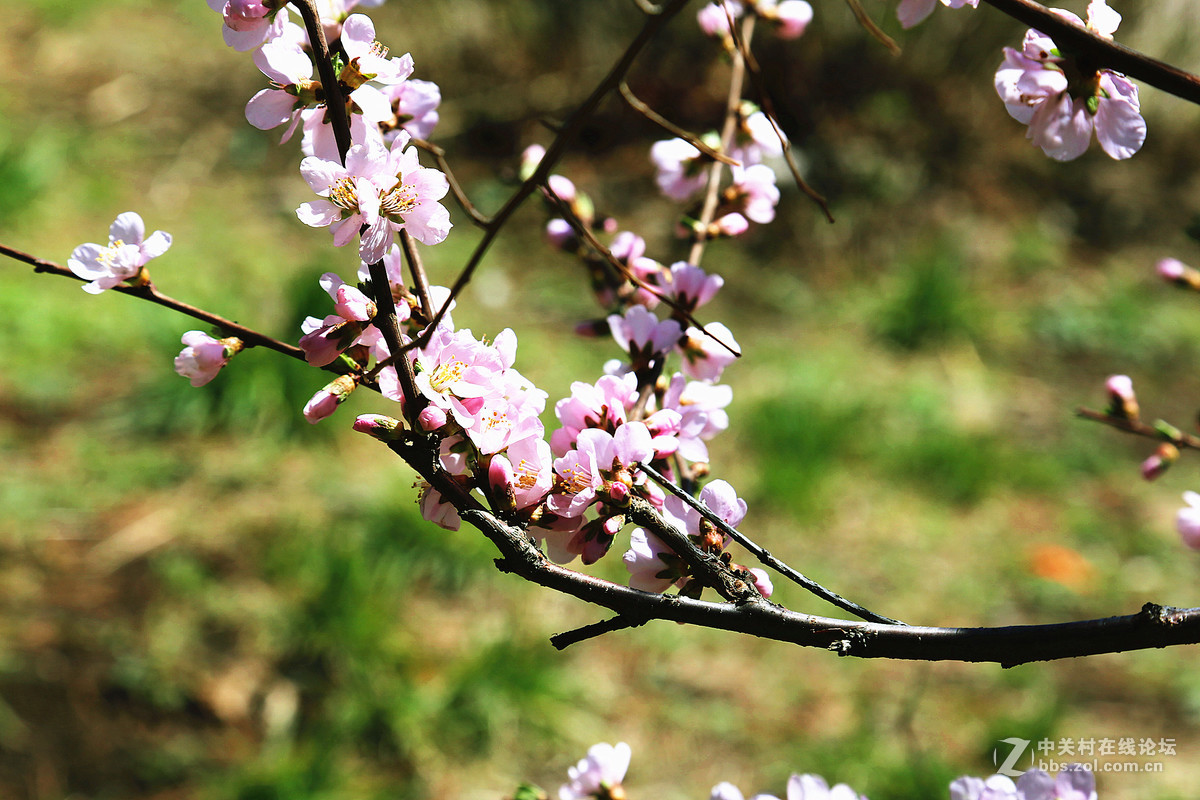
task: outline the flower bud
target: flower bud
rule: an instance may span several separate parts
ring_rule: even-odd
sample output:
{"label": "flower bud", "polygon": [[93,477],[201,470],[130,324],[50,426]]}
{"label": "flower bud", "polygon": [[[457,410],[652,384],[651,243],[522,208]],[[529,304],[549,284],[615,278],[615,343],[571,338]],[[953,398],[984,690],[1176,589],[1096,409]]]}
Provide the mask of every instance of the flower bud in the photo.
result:
{"label": "flower bud", "polygon": [[398,420],[387,416],[376,414],[365,414],[357,417],[352,427],[355,431],[367,434],[382,442],[389,442],[398,438],[398,432],[403,430],[403,424]]}
{"label": "flower bud", "polygon": [[547,223],[544,233],[544,238],[549,245],[559,250],[568,251],[574,250],[579,244],[574,230],[565,219],[556,218],[551,220]]}
{"label": "flower bud", "polygon": [[1106,386],[1109,396],[1109,416],[1132,421],[1137,421],[1139,414],[1139,408],[1133,388],[1131,379],[1125,375],[1112,375],[1106,381]]}
{"label": "flower bud", "polygon": [[771,10],[769,18],[777,24],[776,34],[783,39],[795,39],[802,35],[813,17],[813,8],[806,0],[784,0]]}
{"label": "flower bud", "polygon": [[418,416],[418,423],[424,431],[431,432],[439,429],[443,427],[447,424],[448,418],[446,413],[443,409],[430,405],[423,409]]}
{"label": "flower bud", "polygon": [[550,193],[565,203],[570,204],[576,200],[577,192],[573,182],[564,176],[553,174],[548,177],[547,182],[547,186]]}
{"label": "flower bud", "polygon": [[1159,261],[1156,266],[1157,273],[1165,280],[1185,288],[1200,291],[1200,271],[1193,268],[1174,258],[1166,258]]}
{"label": "flower bud", "polygon": [[522,153],[519,171],[519,176],[522,181],[528,180],[533,174],[544,157],[546,152],[545,148],[539,144],[534,144],[527,147]]}
{"label": "flower bud", "polygon": [[352,375],[341,375],[314,395],[305,406],[303,412],[305,418],[310,424],[314,424],[331,415],[336,409],[357,387],[357,380]]}
{"label": "flower bud", "polygon": [[1176,522],[1177,529],[1184,544],[1190,548],[1200,550],[1200,494],[1189,491],[1184,493],[1183,498],[1189,504],[1178,512]]}
{"label": "flower bud", "polygon": [[501,512],[513,512],[516,508],[516,503],[514,487],[516,475],[511,463],[508,458],[502,455],[496,455],[491,458],[488,468],[488,479],[491,490],[490,494],[494,503],[498,506],[495,510]]}
{"label": "flower bud", "polygon": [[724,215],[709,226],[708,235],[712,237],[736,237],[746,232],[749,227],[749,222],[742,214],[735,212]]}
{"label": "flower bud", "polygon": [[1179,457],[1179,450],[1173,445],[1169,443],[1163,443],[1156,452],[1144,461],[1141,466],[1142,477],[1149,482],[1161,476]]}

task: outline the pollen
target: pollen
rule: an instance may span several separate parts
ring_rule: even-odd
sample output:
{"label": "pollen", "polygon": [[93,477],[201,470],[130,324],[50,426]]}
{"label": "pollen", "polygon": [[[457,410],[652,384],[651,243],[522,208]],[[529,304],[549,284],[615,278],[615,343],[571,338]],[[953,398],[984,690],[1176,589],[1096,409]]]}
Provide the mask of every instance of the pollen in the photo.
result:
{"label": "pollen", "polygon": [[447,387],[461,378],[467,367],[466,363],[455,357],[449,361],[439,365],[431,372],[429,380],[431,388],[436,392],[443,393]]}
{"label": "pollen", "polygon": [[400,184],[380,197],[380,213],[385,216],[396,216],[408,213],[419,204],[419,200],[412,192],[411,187]]}
{"label": "pollen", "polygon": [[522,459],[516,467],[517,474],[515,478],[515,482],[517,486],[524,490],[531,490],[536,486],[538,478],[538,469],[526,459]]}
{"label": "pollen", "polygon": [[571,493],[577,494],[593,486],[592,476],[589,471],[581,467],[575,468],[568,468],[561,476],[564,484]]}
{"label": "pollen", "polygon": [[329,199],[338,207],[348,211],[358,211],[359,203],[355,185],[350,177],[341,177],[329,189]]}
{"label": "pollen", "polygon": [[102,251],[97,255],[96,260],[98,263],[108,268],[112,268],[115,260],[120,251],[125,245],[124,241],[120,239],[114,239],[107,248]]}
{"label": "pollen", "polygon": [[369,49],[369,53],[373,56],[380,58],[386,58],[389,52],[388,48],[378,41],[373,41]]}

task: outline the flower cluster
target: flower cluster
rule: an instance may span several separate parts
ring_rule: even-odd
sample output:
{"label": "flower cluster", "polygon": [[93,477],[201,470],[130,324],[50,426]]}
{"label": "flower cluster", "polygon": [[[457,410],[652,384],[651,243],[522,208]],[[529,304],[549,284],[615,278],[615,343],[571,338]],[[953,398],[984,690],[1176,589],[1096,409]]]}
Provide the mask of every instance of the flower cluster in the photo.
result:
{"label": "flower cluster", "polygon": [[[967,776],[955,779],[949,786],[949,800],[1097,800],[1094,775],[1083,764],[1068,764],[1054,777],[1039,769],[1029,769],[1015,781],[1003,775],[994,775],[985,779]],[[628,796],[623,784],[631,759],[631,749],[625,742],[614,745],[600,743],[590,748],[586,757],[568,770],[569,782],[560,786],[558,800],[621,800]],[[811,774],[792,774],[787,782],[785,800],[867,800],[847,784],[840,783],[831,787],[822,776]],[[722,782],[712,788],[709,800],[745,800],[743,793],[732,783]],[[776,795],[756,794],[749,800],[781,800]],[[547,796],[534,788],[527,796]]]}
{"label": "flower cluster", "polygon": [[[1096,70],[1065,53],[1045,34],[1031,29],[1026,33],[1021,50],[1004,47],[1004,59],[995,76],[995,88],[1011,117],[1028,126],[1027,136],[1050,157],[1060,161],[1074,160],[1087,150],[1094,132],[1104,152],[1115,159],[1127,159],[1137,152],[1145,141],[1146,127],[1141,115],[1137,87],[1125,77],[1110,70]],[[1093,0],[1088,4],[1086,28],[1100,37],[1111,39],[1122,17],[1106,5],[1105,0]],[[1084,26],[1083,21],[1068,11],[1053,9],[1054,13],[1077,25]]]}

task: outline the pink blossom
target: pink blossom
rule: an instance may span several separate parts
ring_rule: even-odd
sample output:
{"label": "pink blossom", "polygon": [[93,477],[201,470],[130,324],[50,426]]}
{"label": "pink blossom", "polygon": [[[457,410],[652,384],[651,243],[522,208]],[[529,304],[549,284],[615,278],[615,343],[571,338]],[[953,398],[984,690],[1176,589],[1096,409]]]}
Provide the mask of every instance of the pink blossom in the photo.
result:
{"label": "pink blossom", "polygon": [[504,371],[509,367],[500,351],[475,339],[469,329],[455,332],[442,332],[432,337],[430,343],[418,353],[416,360],[416,387],[430,402],[453,415],[458,424],[466,428],[474,424],[476,416],[482,408],[484,398],[498,397]]}
{"label": "pink blossom", "polygon": [[255,51],[253,58],[256,65],[271,80],[271,86],[256,93],[246,105],[245,114],[250,124],[261,130],[268,130],[288,123],[288,126],[280,142],[286,142],[291,136],[300,120],[300,113],[304,108],[317,103],[317,89],[319,85],[312,80],[313,65],[308,55],[295,44],[278,38]]}
{"label": "pink blossom", "polygon": [[651,149],[651,158],[657,169],[656,182],[663,194],[672,199],[684,202],[706,185],[707,174],[704,168],[707,163],[700,151],[686,140],[677,138],[656,142]]}
{"label": "pink blossom", "polygon": [[[936,0],[901,0],[897,10],[897,16],[903,28],[911,28],[925,19],[936,7]],[[974,8],[978,7],[978,0],[941,0],[943,5],[952,8],[960,8],[966,5]]]}
{"label": "pink blossom", "polygon": [[335,302],[335,315],[327,316],[322,322],[309,317],[302,326],[305,333],[299,343],[309,365],[324,366],[335,360],[339,354],[352,345],[360,342],[365,329],[362,323],[369,322],[375,315],[377,306],[358,289],[345,283],[335,273],[324,273],[320,280],[320,284]]}
{"label": "pink blossom", "polygon": [[136,212],[124,212],[110,225],[108,246],[88,242],[75,248],[68,261],[68,266],[75,275],[90,282],[81,287],[88,293],[97,294],[141,275],[145,264],[166,252],[172,243],[171,235],[162,231],[156,231],[146,238],[144,222]]}
{"label": "pink blossom", "polygon": [[390,102],[393,113],[391,119],[383,121],[384,135],[385,142],[390,144],[400,131],[404,131],[416,139],[428,140],[439,120],[438,108],[441,101],[441,93],[437,84],[429,81],[410,79],[403,82],[386,87],[382,90]]}
{"label": "pink blossom", "polygon": [[547,507],[554,514],[565,517],[578,517],[607,490],[609,481],[616,474],[652,457],[653,451],[652,437],[643,422],[633,421],[621,425],[614,434],[595,428],[583,429],[578,435],[575,448],[554,461],[554,471],[559,476],[554,491],[547,499]]}
{"label": "pink blossom", "polygon": [[748,570],[754,578],[754,585],[761,596],[765,599],[769,599],[773,593],[773,584],[768,573],[764,570],[760,568],[752,568]]}
{"label": "pink blossom", "polygon": [[220,340],[200,331],[189,331],[182,335],[182,343],[186,346],[174,360],[175,371],[180,375],[190,379],[192,387],[198,387],[206,384],[212,380],[229,359],[243,348],[243,342],[235,336]]}
{"label": "pink blossom", "polygon": [[604,743],[593,745],[588,751],[587,756],[574,767],[568,769],[569,782],[563,785],[558,791],[559,800],[589,800],[596,797],[614,797],[614,790],[619,789],[628,769],[631,758],[631,748],[623,742],[614,746]]}
{"label": "pink blossom", "polygon": [[387,442],[392,441],[399,431],[403,431],[403,423],[395,418],[377,414],[364,414],[358,416],[352,426],[355,431],[367,434],[380,441]]}
{"label": "pink blossom", "polygon": [[[743,520],[747,511],[747,503],[738,496],[734,487],[724,480],[714,480],[701,490],[699,500],[712,514],[730,526],[736,528]],[[698,511],[675,495],[671,495],[664,500],[663,513],[666,518],[690,536],[703,537],[712,524]],[[731,540],[727,535],[721,534],[722,549],[729,546]]]}
{"label": "pink blossom", "polygon": [[764,164],[756,164],[747,168],[737,167],[732,168],[733,190],[737,195],[735,203],[739,204],[741,212],[747,219],[760,224],[770,223],[775,218],[775,208],[780,198],[780,191],[776,185],[776,177],[774,171]]}
{"label": "pink blossom", "polygon": [[313,227],[332,226],[335,247],[346,245],[365,224],[359,250],[360,256],[367,264],[379,261],[391,249],[394,233],[403,228],[422,244],[436,244],[444,240],[451,226],[447,210],[438,201],[448,192],[448,182],[440,171],[420,167],[415,150],[405,150],[410,137],[402,132],[388,151],[377,139],[354,145],[347,153],[345,167],[335,161],[310,156],[301,163],[301,174],[321,199],[303,204],[296,210],[300,220]]}
{"label": "pink blossom", "polygon": [[418,486],[418,504],[423,518],[447,530],[456,531],[461,527],[461,519],[452,503],[446,501],[440,493],[426,482],[421,481]]}
{"label": "pink blossom", "polygon": [[725,2],[713,2],[701,8],[697,15],[697,20],[703,32],[707,35],[713,37],[730,35],[729,18],[736,20],[741,17],[744,12],[742,3],[737,0],[725,0]]}
{"label": "pink blossom", "polygon": [[793,774],[789,779],[787,786],[787,800],[866,800],[846,784],[838,784],[830,788],[827,782],[821,776],[809,774]]}
{"label": "pink blossom", "polygon": [[783,39],[794,39],[802,36],[813,17],[812,5],[804,0],[784,0],[776,5],[768,7],[766,3],[760,2],[759,13],[776,24],[776,35]]}
{"label": "pink blossom", "polygon": [[635,528],[630,534],[630,546],[623,556],[623,561],[630,575],[629,584],[632,588],[648,592],[661,593],[669,589],[671,585],[686,575],[685,567],[679,557],[657,537],[641,528]]}
{"label": "pink blossom", "polygon": [[[1061,54],[1052,39],[1033,29],[1027,31],[1021,51],[1005,47],[1003,61],[995,76],[995,87],[1011,117],[1029,126],[1027,137],[1053,159],[1064,161],[1079,157],[1089,146],[1093,131],[1103,150],[1114,159],[1128,159],[1141,148],[1146,136],[1145,120],[1141,117],[1137,87],[1121,74],[1106,70],[1084,74],[1083,80],[1073,81],[1066,76],[1079,72],[1080,66]],[[1121,18],[1101,0],[1095,0],[1089,5],[1087,27],[1095,33],[1110,38]],[[1055,13],[1075,24],[1084,25],[1075,14],[1056,9]]]}
{"label": "pink blossom", "polygon": [[682,370],[688,376],[699,380],[714,381],[718,379],[726,366],[738,358],[729,348],[738,349],[738,344],[726,326],[718,322],[712,322],[705,325],[705,332],[693,326],[688,328],[678,347],[683,357]]}
{"label": "pink blossom", "polygon": [[1187,505],[1178,512],[1176,520],[1177,529],[1184,544],[1193,549],[1200,550],[1200,494],[1190,491],[1183,493],[1183,498]]}
{"label": "pink blossom", "polygon": [[739,125],[735,132],[735,140],[731,155],[740,162],[744,168],[761,163],[766,158],[782,156],[784,143],[786,136],[777,130],[765,113],[756,104],[744,100],[739,108]]}
{"label": "pink blossom", "polygon": [[736,212],[729,212],[714,221],[708,235],[712,237],[736,237],[745,233],[749,228],[749,222],[743,214]]}
{"label": "pink blossom", "polygon": [[555,406],[555,413],[562,427],[552,433],[551,444],[556,455],[563,455],[575,446],[576,437],[582,430],[592,427],[613,431],[626,421],[628,412],[637,400],[637,383],[636,376],[630,374],[623,376],[605,375],[594,384],[573,381],[571,388],[571,396],[558,401]]}
{"label": "pink blossom", "polygon": [[388,57],[388,49],[375,40],[375,28],[369,17],[356,13],[346,18],[342,28],[341,43],[350,61],[341,71],[339,79],[351,89],[348,99],[362,115],[364,119],[376,124],[393,119],[392,98],[382,92],[375,84],[388,85],[402,84],[412,73],[414,68],[412,56],[408,54],[398,57]]}
{"label": "pink blossom", "polygon": [[1003,775],[994,775],[986,779],[967,776],[959,777],[951,783],[949,788],[951,800],[1022,800],[1017,792],[1016,786],[1010,778]]}
{"label": "pink blossom", "polygon": [[523,509],[539,503],[549,492],[553,484],[553,458],[549,445],[539,436],[530,436],[510,444],[503,455],[496,456],[493,460],[501,459],[510,466],[511,484],[516,509]]}
{"label": "pink blossom", "polygon": [[1028,770],[1019,777],[1016,782],[1017,796],[1022,800],[1097,800],[1094,777],[1091,771],[1081,764],[1068,764],[1053,778],[1047,773],[1037,768]]}
{"label": "pink blossom", "polygon": [[255,49],[271,38],[286,21],[287,13],[285,7],[275,11],[259,0],[207,0],[209,7],[222,15],[224,24],[222,32],[225,43],[239,52],[244,52]]}
{"label": "pink blossom", "polygon": [[675,409],[681,416],[680,429],[677,435],[679,443],[678,454],[689,461],[704,462],[708,460],[708,452],[705,443],[729,426],[728,415],[724,410],[732,400],[732,389],[727,386],[687,380],[683,374],[677,373],[673,377],[663,398],[663,409]]}
{"label": "pink blossom", "polygon": [[724,280],[720,275],[706,273],[702,268],[682,261],[671,265],[668,273],[663,275],[661,279],[669,295],[675,302],[691,312],[708,303],[723,286]]}
{"label": "pink blossom", "polygon": [[675,320],[669,319],[661,322],[650,310],[640,305],[631,307],[622,315],[609,315],[608,321],[614,340],[621,349],[630,354],[635,370],[646,364],[659,359],[679,342],[681,334],[681,325]]}

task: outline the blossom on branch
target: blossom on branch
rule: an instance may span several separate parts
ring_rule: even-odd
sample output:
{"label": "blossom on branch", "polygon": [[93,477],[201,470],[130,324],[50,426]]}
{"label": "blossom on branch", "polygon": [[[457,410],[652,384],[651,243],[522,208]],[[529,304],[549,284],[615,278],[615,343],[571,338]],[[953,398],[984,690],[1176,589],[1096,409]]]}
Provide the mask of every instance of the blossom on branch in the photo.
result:
{"label": "blossom on branch", "polygon": [[212,380],[229,359],[242,350],[244,345],[240,339],[233,337],[219,340],[201,331],[190,331],[183,334],[182,343],[186,346],[174,360],[175,371],[180,375],[189,379],[193,387],[203,386]]}
{"label": "blossom on branch", "polygon": [[602,798],[606,800],[625,796],[621,786],[631,759],[631,747],[623,742],[614,746],[606,743],[599,743],[589,748],[587,756],[578,762],[577,766],[568,769],[569,782],[559,788],[559,800],[592,800]]}
{"label": "blossom on branch", "polygon": [[97,294],[128,280],[135,279],[142,283],[149,281],[144,274],[144,264],[166,252],[172,243],[171,235],[162,231],[156,231],[146,238],[144,223],[140,215],[132,211],[120,214],[110,227],[108,246],[87,242],[75,248],[68,261],[68,267],[77,276],[90,282],[81,287],[88,293]]}
{"label": "blossom on branch", "polygon": [[[1128,159],[1140,149],[1146,137],[1146,125],[1141,113],[1137,86],[1123,76],[1110,70],[1088,69],[1081,61],[1063,53],[1047,35],[1032,29],[1026,33],[1022,49],[1004,48],[1004,59],[995,76],[994,85],[1010,116],[1029,127],[1027,136],[1050,157],[1060,161],[1072,160],[1082,155],[1089,146],[1093,131],[1105,153],[1117,160]],[[1092,0],[1088,7],[1087,29],[1109,40],[1122,18],[1102,0]],[[1077,16],[1061,9],[1053,9],[1054,13],[1077,25],[1085,25]]]}
{"label": "blossom on branch", "polygon": [[[910,28],[918,24],[931,14],[936,6],[936,0],[901,0],[897,8],[897,16],[903,28]],[[978,0],[941,0],[942,5],[952,8],[960,8],[967,4],[973,8],[978,8]]]}
{"label": "blossom on branch", "polygon": [[410,138],[406,133],[400,133],[388,151],[380,140],[370,139],[349,149],[345,165],[311,155],[301,162],[301,175],[321,199],[304,203],[297,209],[298,219],[313,227],[332,227],[335,246],[345,246],[363,227],[359,251],[362,260],[370,264],[380,260],[391,250],[395,232],[405,228],[421,244],[437,244],[445,239],[451,227],[448,210],[438,202],[448,191],[448,180],[439,170],[421,167],[414,149],[406,149]]}

